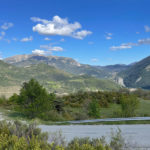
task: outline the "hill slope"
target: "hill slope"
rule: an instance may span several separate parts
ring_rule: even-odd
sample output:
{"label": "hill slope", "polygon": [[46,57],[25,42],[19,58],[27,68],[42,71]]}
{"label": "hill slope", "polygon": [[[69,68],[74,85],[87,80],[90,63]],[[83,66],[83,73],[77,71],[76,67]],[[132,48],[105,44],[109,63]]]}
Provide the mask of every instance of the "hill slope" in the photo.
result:
{"label": "hill slope", "polygon": [[109,80],[99,79],[85,75],[73,75],[65,72],[52,66],[50,66],[46,64],[39,64],[27,66],[23,68],[19,67],[13,66],[2,61],[0,61],[0,87],[9,87],[16,86],[20,87],[23,82],[26,81],[31,80],[29,79],[34,78],[36,79],[44,86],[48,89],[48,91],[54,92],[55,91],[59,93],[70,92],[75,92],[79,90],[109,90],[118,89],[119,87],[118,85],[113,82]]}
{"label": "hill slope", "polygon": [[150,56],[134,64],[127,69],[119,73],[118,76],[121,76],[124,80],[124,84],[128,87],[132,87],[136,88],[137,87],[139,88],[150,89]]}

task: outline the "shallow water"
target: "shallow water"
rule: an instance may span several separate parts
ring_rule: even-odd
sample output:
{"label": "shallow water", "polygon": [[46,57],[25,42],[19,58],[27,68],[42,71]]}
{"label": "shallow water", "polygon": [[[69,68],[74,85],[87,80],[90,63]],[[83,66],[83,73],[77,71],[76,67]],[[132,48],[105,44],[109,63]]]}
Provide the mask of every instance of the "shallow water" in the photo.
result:
{"label": "shallow water", "polygon": [[109,141],[110,134],[113,128],[114,131],[118,129],[116,128],[120,128],[122,132],[123,138],[124,136],[126,140],[131,146],[136,147],[134,146],[144,148],[148,150],[150,150],[150,125],[60,125],[62,126],[54,125],[50,126],[46,125],[40,125],[39,127],[44,131],[51,132],[55,132],[61,130],[63,134],[66,138],[67,142],[68,142],[75,137],[86,137],[95,138],[105,136],[107,141]]}

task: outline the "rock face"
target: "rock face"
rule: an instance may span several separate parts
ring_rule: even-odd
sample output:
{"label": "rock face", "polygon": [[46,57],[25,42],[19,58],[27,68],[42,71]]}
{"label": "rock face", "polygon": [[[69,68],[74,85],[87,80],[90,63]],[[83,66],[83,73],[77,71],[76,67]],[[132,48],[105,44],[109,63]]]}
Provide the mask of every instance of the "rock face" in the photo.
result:
{"label": "rock face", "polygon": [[139,88],[150,89],[150,56],[132,65],[127,69],[118,73],[118,76],[123,78],[124,80],[124,84],[128,87],[135,88]]}
{"label": "rock face", "polygon": [[117,83],[122,86],[125,87],[124,81],[123,78],[119,77],[117,79]]}

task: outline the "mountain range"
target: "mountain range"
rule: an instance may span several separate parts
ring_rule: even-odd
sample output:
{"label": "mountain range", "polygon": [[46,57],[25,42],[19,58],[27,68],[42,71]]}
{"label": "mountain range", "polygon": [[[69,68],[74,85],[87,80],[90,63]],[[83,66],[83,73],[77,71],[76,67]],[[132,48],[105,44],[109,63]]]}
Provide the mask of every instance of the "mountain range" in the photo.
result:
{"label": "mountain range", "polygon": [[[87,65],[82,65],[70,58],[51,56],[29,55],[18,55],[20,56],[16,56],[9,58],[5,59],[2,61],[0,61],[0,92],[3,93],[4,89],[11,89],[10,91],[5,90],[7,94],[8,92],[13,93],[17,91],[21,88],[22,83],[29,80],[33,78],[37,79],[49,92],[63,93],[67,93],[76,92],[79,90],[108,90],[119,89],[119,85],[118,85],[113,81],[109,79],[104,79],[107,74],[108,73],[103,73],[102,70],[99,70],[94,67]],[[77,67],[78,68],[79,66],[80,70],[78,71]],[[102,72],[103,74],[104,75],[99,74]],[[98,75],[95,78],[94,75]],[[74,68],[74,72],[73,70],[72,68]]]}
{"label": "mountain range", "polygon": [[131,88],[139,88],[150,89],[150,56],[138,62],[128,65],[120,64],[105,66],[94,66],[85,64],[81,64],[73,59],[66,57],[53,56],[35,55],[31,55],[18,55],[7,58],[0,62],[0,87],[11,87],[16,86],[19,88],[23,82],[27,81],[32,78],[36,79],[50,91],[53,92],[63,93],[67,92],[75,92],[79,90],[115,90],[120,88],[120,85]]}

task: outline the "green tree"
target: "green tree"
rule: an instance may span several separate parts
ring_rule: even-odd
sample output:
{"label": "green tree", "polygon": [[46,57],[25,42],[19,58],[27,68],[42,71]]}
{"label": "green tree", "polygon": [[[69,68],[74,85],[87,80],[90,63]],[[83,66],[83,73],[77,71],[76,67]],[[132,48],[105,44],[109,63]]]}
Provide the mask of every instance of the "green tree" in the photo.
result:
{"label": "green tree", "polygon": [[21,92],[20,90],[20,95],[18,97],[18,104],[20,104],[21,108],[21,109],[27,116],[32,118],[41,116],[45,114],[45,113],[51,109],[52,103],[54,97],[48,94],[48,93],[45,88],[42,87],[35,79],[31,79],[28,83],[25,82],[22,87]]}
{"label": "green tree", "polygon": [[136,109],[137,109],[139,105],[139,101],[137,97],[133,95],[128,96],[126,97],[127,96],[122,96],[121,99],[121,108],[123,117],[129,117],[137,115],[136,114]]}
{"label": "green tree", "polygon": [[89,116],[97,118],[101,117],[100,116],[100,106],[98,102],[96,100],[92,100],[92,101],[89,105]]}

